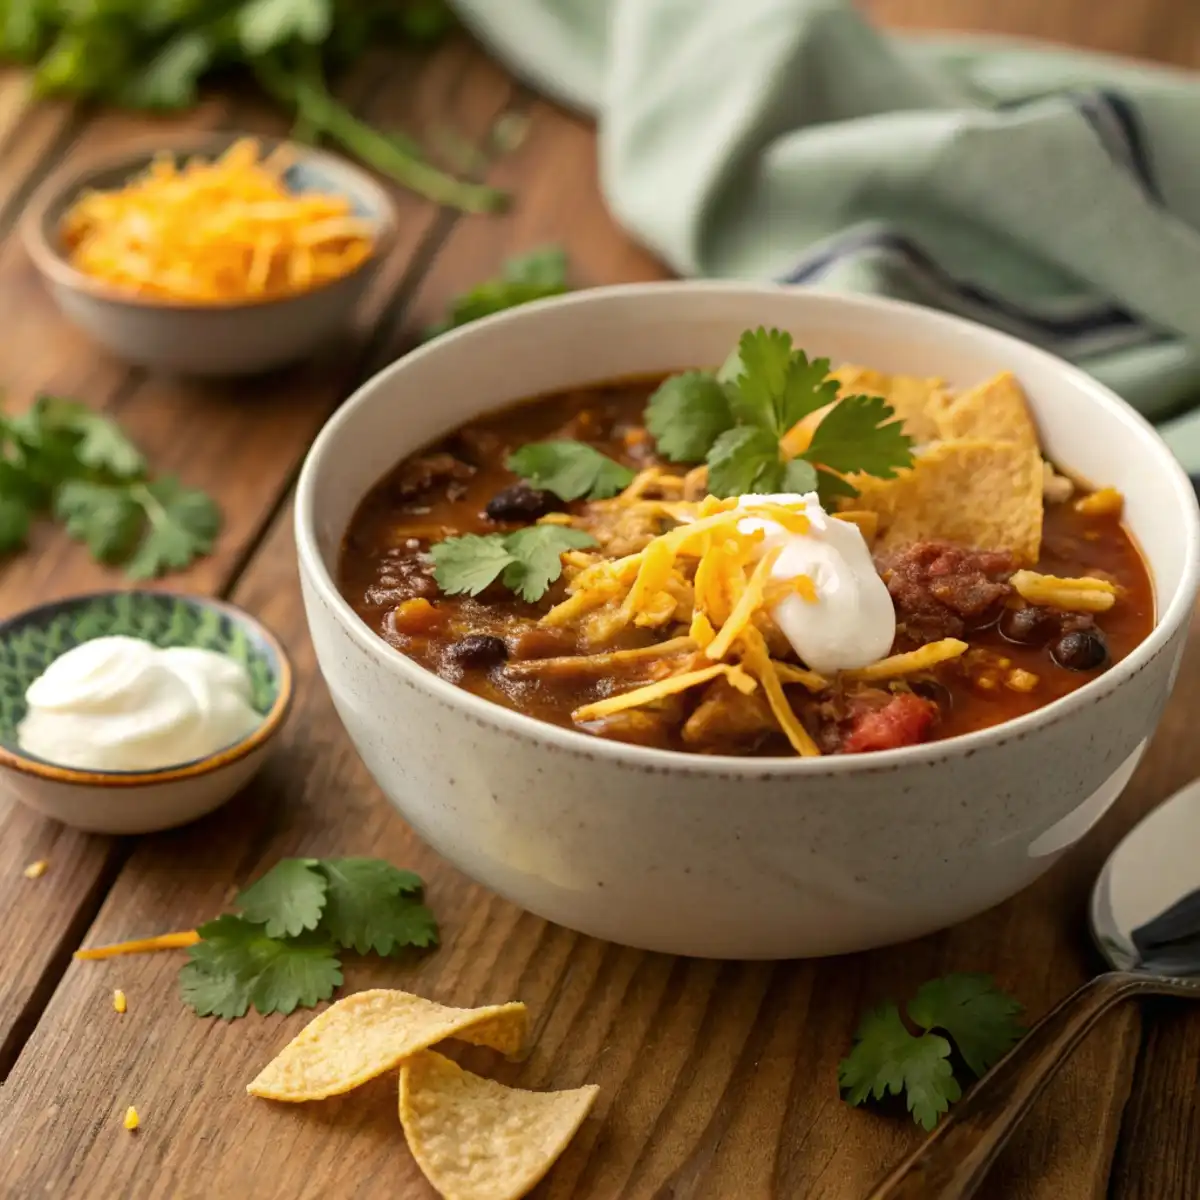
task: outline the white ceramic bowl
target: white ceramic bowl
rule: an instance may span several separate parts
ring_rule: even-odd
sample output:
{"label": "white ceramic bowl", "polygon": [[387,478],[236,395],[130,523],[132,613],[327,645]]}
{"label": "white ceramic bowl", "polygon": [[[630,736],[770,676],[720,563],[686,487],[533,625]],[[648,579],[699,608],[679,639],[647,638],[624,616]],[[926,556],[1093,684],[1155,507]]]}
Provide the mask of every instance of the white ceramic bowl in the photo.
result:
{"label": "white ceramic bowl", "polygon": [[[907,939],[965,919],[1024,888],[1085,833],[1119,794],[1137,764],[1174,682],[1197,587],[1200,524],[1191,483],[1147,423],[1107,389],[1066,363],[1000,333],[908,304],[767,286],[682,282],[598,289],[520,308],[444,336],[388,367],[339,410],[311,449],[299,485],[295,529],[307,615],[320,665],[340,715],[371,773],[400,812],[437,850],[478,881],[541,916],[595,936],[657,951],[730,958],[798,957],[847,952]],[[892,372],[942,376],[961,387],[1011,368],[1025,384],[1050,456],[1079,473],[1125,492],[1127,521],[1143,548],[1155,581],[1158,615],[1154,631],[1133,654],[1081,689],[1025,717],[959,738],[870,755],[804,759],[701,757],[613,743],[536,722],[457,689],[401,655],[363,624],[337,590],[334,575],[340,541],[363,494],[399,459],[472,417],[527,396],[634,374],[720,363],[743,329],[760,324],[786,328],[811,352]]]}

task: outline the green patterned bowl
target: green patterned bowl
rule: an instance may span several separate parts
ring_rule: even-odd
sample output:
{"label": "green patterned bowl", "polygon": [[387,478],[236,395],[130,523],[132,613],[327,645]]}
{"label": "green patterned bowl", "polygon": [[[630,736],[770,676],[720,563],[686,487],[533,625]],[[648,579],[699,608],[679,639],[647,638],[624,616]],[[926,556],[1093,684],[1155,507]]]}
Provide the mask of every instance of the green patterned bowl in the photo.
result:
{"label": "green patterned bowl", "polygon": [[[282,726],[292,699],[292,668],[280,642],[248,613],[220,600],[151,591],[121,591],[86,595],[41,605],[0,622],[0,777],[23,803],[56,820],[87,831],[116,834],[142,833],[177,826],[212,811],[239,791],[261,765],[269,742]],[[202,759],[152,771],[91,771],[57,765],[23,751],[17,744],[17,727],[25,713],[25,691],[53,660],[80,643],[109,634],[140,637],[161,648],[186,646],[216,650],[245,665],[252,682],[252,701],[263,721],[247,738]]]}

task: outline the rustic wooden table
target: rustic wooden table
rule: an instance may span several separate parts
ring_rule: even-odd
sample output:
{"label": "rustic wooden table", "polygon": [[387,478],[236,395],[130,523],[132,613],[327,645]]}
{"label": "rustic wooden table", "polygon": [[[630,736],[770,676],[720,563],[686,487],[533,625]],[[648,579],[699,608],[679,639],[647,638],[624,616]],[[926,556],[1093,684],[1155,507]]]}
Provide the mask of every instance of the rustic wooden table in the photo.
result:
{"label": "rustic wooden table", "polygon": [[[538,1036],[534,1056],[501,1077],[528,1087],[601,1085],[596,1111],[538,1194],[556,1197],[857,1197],[920,1136],[909,1121],[848,1108],[837,1100],[834,1071],[864,1007],[951,969],[990,970],[1037,1015],[1099,967],[1083,933],[1086,890],[1108,849],[1140,815],[1200,770],[1191,716],[1200,702],[1200,646],[1191,653],[1161,732],[1125,796],[1082,846],[1022,896],[972,922],[911,945],[832,961],[770,965],[678,960],[598,943],[532,917],[472,884],[421,844],[383,800],[343,734],[315,668],[297,590],[289,494],[303,451],[332,409],[355,385],[404,348],[455,292],[489,274],[508,253],[552,240],[567,246],[578,285],[662,277],[663,268],[614,228],[597,192],[592,129],[524,91],[463,39],[423,61],[380,57],[364,64],[348,95],[369,119],[426,134],[451,122],[481,144],[505,113],[528,118],[528,138],[488,172],[518,200],[509,216],[466,219],[402,196],[400,234],[353,350],[268,384],[215,388],[170,383],[107,360],[59,321],[11,231],[32,186],[55,163],[163,126],[112,113],[87,116],[55,104],[29,106],[17,74],[0,75],[0,373],[15,408],[42,389],[79,397],[117,416],[160,466],[219,496],[228,518],[217,552],[171,586],[231,597],[266,620],[288,644],[299,669],[299,697],[282,747],[249,792],[200,825],[135,841],[83,836],[0,801],[0,1193],[5,1197],[423,1197],[432,1195],[403,1146],[389,1079],[326,1104],[286,1107],[247,1098],[243,1084],[311,1015],[201,1021],[179,1003],[174,954],[74,964],[75,947],[193,925],[222,909],[234,889],[287,854],[373,853],[421,872],[444,932],[444,948],[414,963],[351,968],[348,987],[392,984],[461,1006],[520,997],[530,1006]],[[1200,1194],[1200,1137],[1194,1099],[1200,1072],[1200,1010],[1166,1005],[1118,1011],[1082,1048],[1020,1131],[985,1192],[1009,1200],[1101,1197],[1195,1200]],[[1097,4],[1086,0],[876,0],[885,22],[995,29],[1200,66],[1200,11],[1172,0]],[[0,571],[0,612],[114,582],[63,537],[47,535]],[[169,126],[280,130],[279,117],[244,101],[214,98]],[[128,1104],[143,1115],[136,1137],[120,1128]],[[128,993],[129,1012],[117,1017],[109,1001],[114,986]],[[24,879],[21,868],[39,858],[50,864],[43,878]]]}

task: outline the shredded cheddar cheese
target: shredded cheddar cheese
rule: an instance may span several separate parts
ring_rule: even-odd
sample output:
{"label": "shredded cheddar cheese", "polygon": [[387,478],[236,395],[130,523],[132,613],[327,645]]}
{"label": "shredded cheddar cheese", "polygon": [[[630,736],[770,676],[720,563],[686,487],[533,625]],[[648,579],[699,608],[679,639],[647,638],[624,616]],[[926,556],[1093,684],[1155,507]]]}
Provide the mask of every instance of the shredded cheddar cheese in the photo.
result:
{"label": "shredded cheddar cheese", "polygon": [[122,955],[178,948],[184,948],[197,944],[200,940],[200,934],[194,930],[188,930],[94,948],[75,950],[73,957],[79,960],[100,960]]}
{"label": "shredded cheddar cheese", "polygon": [[884,681],[927,670],[941,663],[963,655],[968,649],[968,643],[954,638],[947,638],[925,645],[913,651],[893,655],[860,669],[843,672],[843,677],[861,682]]}
{"label": "shredded cheddar cheese", "polygon": [[132,1132],[138,1129],[140,1122],[139,1115],[135,1107],[129,1106],[126,1111],[123,1120],[123,1127],[128,1131]]}
{"label": "shredded cheddar cheese", "polygon": [[630,708],[639,707],[652,703],[723,675],[736,687],[743,692],[752,691],[756,685],[737,667],[722,663],[698,670],[675,675],[623,694],[611,697],[576,709],[572,714],[572,719],[580,723],[596,720]]}
{"label": "shredded cheddar cheese", "polygon": [[145,174],[115,191],[92,191],[80,196],[61,222],[61,236],[71,264],[84,273],[133,294],[175,302],[216,305],[269,300],[308,291],[351,273],[371,255],[377,237],[374,223],[355,214],[347,196],[289,191],[285,176],[290,163],[279,151],[261,159],[257,142],[244,138],[214,161],[191,160],[180,167],[169,155],[158,159]]}
{"label": "shredded cheddar cheese", "polygon": [[1012,586],[1030,604],[1055,608],[1065,611],[1098,613],[1109,610],[1116,601],[1116,587],[1109,581],[1093,577],[1063,578],[1021,569],[1011,579]]}

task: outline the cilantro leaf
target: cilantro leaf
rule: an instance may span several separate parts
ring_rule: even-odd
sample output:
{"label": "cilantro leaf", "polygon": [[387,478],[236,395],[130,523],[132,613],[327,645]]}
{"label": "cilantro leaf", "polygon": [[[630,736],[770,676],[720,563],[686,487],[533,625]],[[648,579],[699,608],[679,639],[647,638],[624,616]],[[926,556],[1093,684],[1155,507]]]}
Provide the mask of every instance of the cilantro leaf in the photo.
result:
{"label": "cilantro leaf", "polygon": [[904,434],[902,420],[890,420],[895,412],[881,396],[854,395],[845,398],[835,405],[820,422],[803,457],[830,470],[843,473],[862,472],[886,479],[894,478],[898,468],[912,466],[911,439]]}
{"label": "cilantro leaf", "polygon": [[294,936],[317,927],[325,908],[328,885],[326,876],[316,869],[316,859],[287,858],[282,860],[237,896],[236,903],[242,910],[242,915],[247,921],[264,926],[264,932],[270,937]]}
{"label": "cilantro leaf", "polygon": [[924,983],[907,1007],[908,1016],[925,1031],[939,1029],[948,1034],[968,1067],[979,1078],[1006,1054],[1025,1032],[1019,1018],[1024,1006],[996,987],[991,976],[984,974],[958,973]]}
{"label": "cilantro leaf", "polygon": [[141,452],[113,420],[79,402],[52,395],[40,395],[28,411],[16,420],[20,432],[28,444],[44,449],[60,438],[59,450],[65,450],[69,445],[75,459],[85,467],[104,472],[119,479],[139,478],[146,472],[147,464]]}
{"label": "cilantro leaf", "polygon": [[329,942],[319,935],[309,934],[284,940],[267,936],[262,927],[238,916],[224,915],[199,927],[201,941],[188,949],[190,961],[180,971],[181,996],[200,1016],[215,1015],[228,1019],[243,1016],[251,1003],[261,1015],[276,1012],[287,1014],[299,1007],[310,1007],[330,997],[343,980],[340,965]]}
{"label": "cilantro leaf", "polygon": [[815,491],[820,491],[821,483],[818,471],[808,462],[799,458],[794,458],[785,463],[781,491],[801,495]]}
{"label": "cilantro leaf", "polygon": [[723,498],[752,493],[779,492],[785,467],[780,457],[778,439],[771,431],[754,426],[742,425],[726,431],[719,436],[708,455],[708,487],[711,494]]}
{"label": "cilantro leaf", "polygon": [[[33,513],[32,509],[27,500],[18,495],[6,494],[0,491],[0,554],[6,554],[21,547],[26,542]],[[7,465],[0,463],[0,467]]]}
{"label": "cilantro leaf", "polygon": [[242,47],[248,55],[255,57],[263,55],[294,40],[317,46],[330,35],[333,21],[333,6],[330,0],[246,0],[237,11],[238,34]]}
{"label": "cilantro leaf", "polygon": [[829,359],[809,360],[803,350],[793,349],[791,335],[777,329],[768,330],[761,328],[743,334],[735,357],[728,360],[722,370],[731,373],[737,371],[731,407],[740,423],[754,425],[772,432],[780,439],[802,418],[832,403],[837,399],[837,383],[829,377]]}
{"label": "cilantro leaf", "polygon": [[538,489],[547,490],[567,501],[583,498],[602,499],[616,495],[633,481],[634,472],[585,443],[570,439],[524,445],[507,457],[506,466]]}
{"label": "cilantro leaf", "polygon": [[117,562],[126,556],[142,527],[143,512],[126,487],[83,480],[70,480],[57,489],[54,500],[54,515],[64,523],[68,536],[85,543],[92,555],[101,562]]}
{"label": "cilantro leaf", "polygon": [[839,1065],[839,1085],[848,1103],[856,1107],[869,1097],[879,1100],[889,1093],[897,1095],[904,1091],[908,1110],[924,1129],[932,1130],[951,1103],[960,1098],[961,1090],[953,1075],[950,1061],[951,1045],[946,1039],[928,1032],[915,1036],[905,1027],[895,1004],[888,1004],[868,1014],[859,1025],[852,1051]]}
{"label": "cilantro leaf", "polygon": [[175,477],[165,476],[157,480],[134,485],[130,492],[142,507],[149,522],[149,530],[125,570],[131,579],[149,579],[173,570],[185,569],[196,558],[211,551],[222,522],[220,511],[210,496],[199,490],[186,488]]}
{"label": "cilantro leaf", "polygon": [[650,398],[645,414],[646,427],[655,439],[658,451],[670,461],[684,463],[701,463],[720,435],[732,427],[733,423],[728,390],[712,373],[700,371],[690,371],[670,377],[663,382]]}
{"label": "cilantro leaf", "polygon": [[506,535],[506,544],[513,557],[513,562],[505,568],[502,577],[503,584],[529,602],[537,601],[560,576],[562,568],[561,554],[569,549],[595,546],[595,539],[585,532],[564,526],[550,525],[535,525]]}
{"label": "cilantro leaf", "polygon": [[341,945],[363,954],[372,950],[385,956],[406,945],[429,946],[437,943],[437,927],[432,915],[420,901],[422,882],[413,872],[400,870],[381,860],[354,857],[321,861],[320,868],[328,881],[328,900],[321,926]]}
{"label": "cilantro leaf", "polygon": [[545,246],[508,260],[498,277],[481,283],[451,302],[446,319],[427,330],[427,337],[431,337],[487,316],[540,299],[567,292],[565,251],[559,246]]}
{"label": "cilantro leaf", "polygon": [[448,594],[478,595],[491,585],[515,559],[507,547],[505,535],[484,535],[469,534],[447,539],[430,547],[429,553],[434,565],[435,579],[442,591]]}
{"label": "cilantro leaf", "polygon": [[823,469],[818,468],[816,472],[817,478],[817,489],[820,501],[825,508],[829,510],[836,506],[836,501],[840,498],[851,499],[859,495],[858,489],[841,477]]}
{"label": "cilantro leaf", "polygon": [[186,108],[196,103],[200,77],[213,61],[216,50],[214,39],[205,29],[180,33],[167,43],[147,62],[121,83],[116,95],[116,101],[124,107],[157,110]]}
{"label": "cilantro leaf", "polygon": [[568,549],[589,547],[596,543],[590,534],[566,526],[536,525],[507,534],[469,535],[446,539],[430,548],[435,579],[444,593],[477,595],[497,579],[531,603],[538,600],[561,574],[561,554]]}

